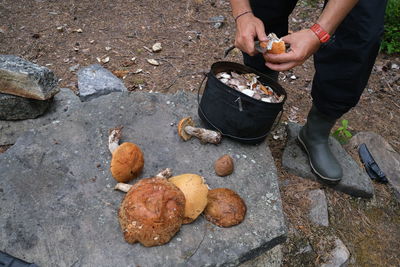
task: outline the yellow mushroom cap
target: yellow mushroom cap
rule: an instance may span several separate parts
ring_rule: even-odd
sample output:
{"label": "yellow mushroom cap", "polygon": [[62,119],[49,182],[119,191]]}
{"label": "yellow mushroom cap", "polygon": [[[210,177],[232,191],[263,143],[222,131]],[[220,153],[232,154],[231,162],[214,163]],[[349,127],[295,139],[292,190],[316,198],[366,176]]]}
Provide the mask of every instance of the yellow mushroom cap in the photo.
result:
{"label": "yellow mushroom cap", "polygon": [[183,223],[186,224],[193,222],[203,211],[207,204],[208,185],[205,182],[203,177],[196,174],[183,174],[177,176],[171,177],[169,180],[182,191],[184,195],[186,200],[185,209],[185,217]]}
{"label": "yellow mushroom cap", "polygon": [[143,154],[140,148],[136,145],[132,143],[126,142],[116,148],[112,155],[111,165],[110,169],[113,177],[119,182],[127,182],[138,176],[141,172],[144,166],[144,159]]}

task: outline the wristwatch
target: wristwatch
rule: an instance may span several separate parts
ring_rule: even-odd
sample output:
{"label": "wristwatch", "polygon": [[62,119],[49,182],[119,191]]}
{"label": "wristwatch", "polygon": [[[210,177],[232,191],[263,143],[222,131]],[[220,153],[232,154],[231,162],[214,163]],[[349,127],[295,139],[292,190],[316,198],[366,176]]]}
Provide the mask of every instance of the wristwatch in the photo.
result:
{"label": "wristwatch", "polygon": [[323,29],[319,24],[315,23],[310,29],[314,32],[319,39],[322,44],[323,44],[327,43],[330,39],[331,38],[330,34]]}

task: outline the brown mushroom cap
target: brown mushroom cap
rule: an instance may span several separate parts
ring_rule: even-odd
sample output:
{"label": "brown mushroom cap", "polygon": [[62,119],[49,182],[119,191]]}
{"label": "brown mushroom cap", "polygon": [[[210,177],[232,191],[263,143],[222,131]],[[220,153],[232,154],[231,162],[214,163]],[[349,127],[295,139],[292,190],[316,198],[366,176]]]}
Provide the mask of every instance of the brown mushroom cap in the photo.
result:
{"label": "brown mushroom cap", "polygon": [[124,239],[129,243],[134,243],[139,242],[146,247],[162,245],[168,242],[180,229],[184,216],[185,202],[185,198],[182,192],[173,184],[164,178],[146,178],[133,185],[124,198],[119,209],[119,222],[124,235]]}
{"label": "brown mushroom cap", "polygon": [[186,133],[185,128],[186,126],[190,126],[194,127],[195,125],[191,117],[186,117],[182,119],[181,119],[178,124],[178,134],[184,141],[188,141],[192,136]]}
{"label": "brown mushroom cap", "polygon": [[204,212],[207,220],[218,226],[223,227],[228,227],[236,225],[240,223],[244,220],[246,212],[246,206],[244,202],[238,194],[232,190],[225,188],[215,188],[217,189],[210,190],[208,194],[208,203],[206,208]]}
{"label": "brown mushroom cap", "polygon": [[183,223],[186,224],[193,222],[203,211],[207,205],[207,201],[208,187],[205,183],[204,178],[196,174],[184,174],[176,176],[169,179],[169,181],[176,185],[183,193],[185,196],[186,201],[185,208],[185,217]]}
{"label": "brown mushroom cap", "polygon": [[217,175],[220,176],[225,176],[229,175],[233,172],[234,168],[234,165],[233,160],[228,154],[222,156],[218,159],[216,161],[214,164],[214,169]]}
{"label": "brown mushroom cap", "polygon": [[119,182],[127,182],[137,177],[141,172],[143,168],[144,164],[144,159],[143,154],[140,148],[136,145],[132,143],[126,142],[116,148],[112,155],[111,165],[110,169],[113,177]]}

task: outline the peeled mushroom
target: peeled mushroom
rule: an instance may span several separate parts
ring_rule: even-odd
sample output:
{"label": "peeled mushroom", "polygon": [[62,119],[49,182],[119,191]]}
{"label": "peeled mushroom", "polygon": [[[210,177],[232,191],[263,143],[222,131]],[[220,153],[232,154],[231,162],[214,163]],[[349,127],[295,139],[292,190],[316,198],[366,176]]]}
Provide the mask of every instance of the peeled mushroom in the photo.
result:
{"label": "peeled mushroom", "polygon": [[194,174],[184,174],[176,176],[169,179],[169,181],[176,185],[183,193],[186,199],[184,221],[183,219],[183,224],[187,224],[192,222],[202,213],[205,208],[207,204],[208,185],[205,183],[204,178],[198,175]]}
{"label": "peeled mushroom", "polygon": [[178,232],[184,219],[185,203],[185,197],[181,190],[164,178],[155,177],[142,179],[131,187],[122,202],[118,212],[120,225],[123,232],[124,238],[128,243],[134,243],[139,242],[146,247],[162,245],[170,241],[173,236]]}
{"label": "peeled mushroom", "polygon": [[244,220],[246,212],[246,206],[244,202],[240,196],[235,192],[227,188],[215,188],[217,189],[210,190],[208,194],[208,203],[204,212],[206,219],[218,226],[223,227],[228,227],[236,225],[240,223]]}
{"label": "peeled mushroom", "polygon": [[132,143],[126,142],[118,146],[118,144],[121,134],[122,127],[111,129],[109,139],[109,148],[112,155],[111,165],[110,169],[113,177],[119,182],[127,182],[139,176],[144,166],[144,159],[143,154],[141,150],[137,145]]}
{"label": "peeled mushroom", "polygon": [[233,172],[234,168],[234,165],[233,160],[228,154],[224,155],[218,159],[216,161],[214,164],[214,169],[217,175],[220,176],[225,176],[229,175]]}

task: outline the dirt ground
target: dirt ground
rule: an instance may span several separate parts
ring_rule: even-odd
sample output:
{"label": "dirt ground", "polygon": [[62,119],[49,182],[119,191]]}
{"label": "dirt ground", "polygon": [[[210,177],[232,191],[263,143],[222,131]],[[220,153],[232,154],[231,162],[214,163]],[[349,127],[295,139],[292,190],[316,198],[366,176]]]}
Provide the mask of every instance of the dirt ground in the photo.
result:
{"label": "dirt ground", "polygon": [[[76,91],[76,72],[78,68],[99,62],[110,71],[129,71],[124,81],[129,90],[159,91],[169,93],[179,90],[196,91],[199,85],[204,71],[208,71],[212,63],[222,60],[225,49],[233,44],[235,25],[230,13],[229,0],[188,0],[184,1],[138,0],[91,1],[85,0],[67,0],[63,1],[49,0],[0,0],[0,54],[14,54],[52,69],[61,80],[60,86]],[[307,208],[307,189],[324,187],[320,184],[304,180],[282,171],[280,159],[286,141],[270,139],[269,143],[279,171],[284,209],[290,230],[288,241],[284,245],[284,266],[312,266],[324,261],[324,254],[319,252],[327,248],[319,241],[333,234],[341,238],[352,254],[351,266],[400,266],[399,244],[400,236],[400,209],[390,188],[375,183],[376,197],[370,201],[350,197],[325,187],[330,207],[330,226],[329,230],[313,227],[304,215]],[[380,54],[378,58],[368,85],[357,107],[343,117],[349,121],[349,129],[354,134],[360,131],[373,131],[383,136],[396,151],[400,150],[400,73],[395,64],[400,65],[399,57]],[[280,82],[288,94],[283,120],[303,123],[311,105],[310,88],[314,70],[311,58],[303,65],[280,75]],[[290,30],[294,31],[311,25],[322,8],[318,0],[301,0],[290,18]],[[226,19],[221,28],[215,28],[211,18],[221,15]],[[305,254],[296,254],[304,244],[310,244],[315,252]],[[241,62],[241,54],[234,50],[225,60]],[[162,43],[162,51],[154,54],[148,50],[156,42]],[[159,66],[150,65],[146,59],[155,59],[160,62]]]}

